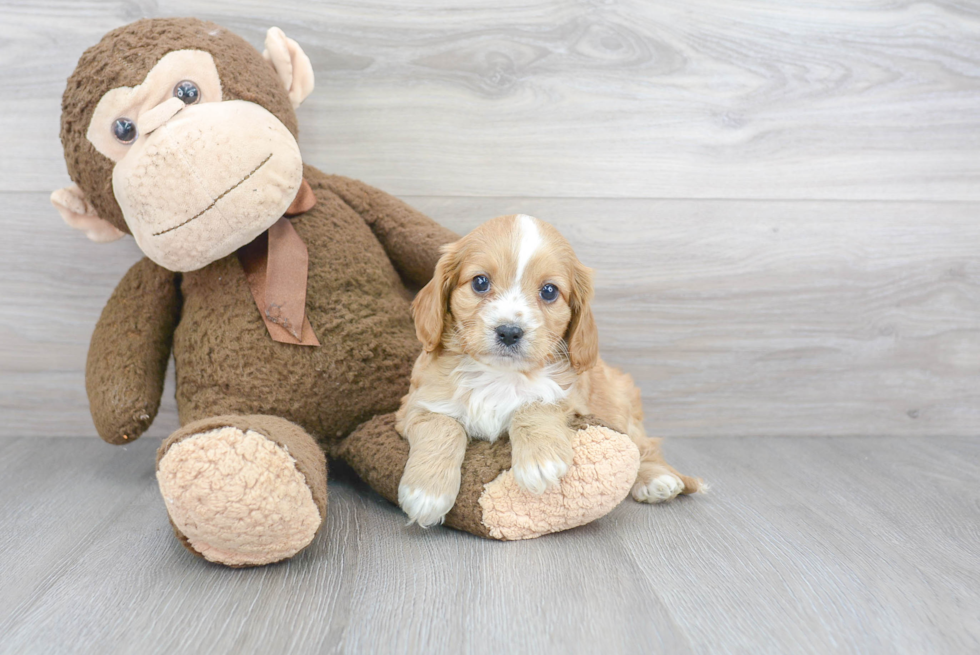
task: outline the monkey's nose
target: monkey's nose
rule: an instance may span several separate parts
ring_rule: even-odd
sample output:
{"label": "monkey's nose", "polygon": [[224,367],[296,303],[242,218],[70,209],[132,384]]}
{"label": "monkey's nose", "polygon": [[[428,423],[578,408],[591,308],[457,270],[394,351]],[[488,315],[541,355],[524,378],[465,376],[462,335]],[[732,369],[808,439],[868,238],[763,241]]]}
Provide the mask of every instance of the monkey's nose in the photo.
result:
{"label": "monkey's nose", "polygon": [[172,97],[146,112],[138,118],[138,130],[141,135],[147,135],[160,127],[185,107],[184,102],[176,97]]}
{"label": "monkey's nose", "polygon": [[515,325],[499,325],[495,330],[498,340],[506,346],[511,347],[520,340],[524,333],[522,329]]}

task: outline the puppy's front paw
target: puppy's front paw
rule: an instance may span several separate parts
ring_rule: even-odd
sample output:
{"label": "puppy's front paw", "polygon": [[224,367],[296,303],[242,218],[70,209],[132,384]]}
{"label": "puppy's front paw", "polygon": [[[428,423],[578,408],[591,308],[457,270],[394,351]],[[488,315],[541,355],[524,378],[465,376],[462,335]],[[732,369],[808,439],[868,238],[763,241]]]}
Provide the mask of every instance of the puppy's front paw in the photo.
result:
{"label": "puppy's front paw", "polygon": [[573,451],[570,443],[560,436],[552,440],[536,440],[519,446],[514,443],[512,459],[513,463],[512,468],[515,480],[520,487],[532,493],[540,495],[550,487],[558,484],[568,471],[573,458]]}
{"label": "puppy's front paw", "polygon": [[453,507],[460,488],[461,474],[458,466],[451,463],[436,463],[423,456],[410,456],[399,485],[398,496],[399,505],[409,517],[409,525],[414,522],[425,528],[442,523],[447,512]]}
{"label": "puppy's front paw", "polygon": [[676,476],[670,473],[662,473],[645,483],[639,480],[634,485],[632,491],[633,498],[638,501],[653,504],[665,502],[675,498],[684,488],[683,482]]}
{"label": "puppy's front paw", "polygon": [[414,522],[424,528],[443,523],[445,515],[455,504],[456,494],[440,493],[420,487],[415,487],[403,483],[399,486],[398,495],[399,505],[409,517],[409,525]]}
{"label": "puppy's front paw", "polygon": [[550,461],[528,463],[523,465],[514,465],[512,470],[517,484],[525,490],[538,495],[543,494],[550,486],[559,484],[560,479],[568,472],[568,465],[561,461],[549,460]]}

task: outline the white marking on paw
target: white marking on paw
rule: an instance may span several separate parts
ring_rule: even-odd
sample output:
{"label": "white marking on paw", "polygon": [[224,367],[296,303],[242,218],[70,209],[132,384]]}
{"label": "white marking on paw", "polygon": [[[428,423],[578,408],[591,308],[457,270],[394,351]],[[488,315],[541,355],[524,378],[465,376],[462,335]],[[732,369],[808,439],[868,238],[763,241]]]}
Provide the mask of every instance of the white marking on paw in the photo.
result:
{"label": "white marking on paw", "polygon": [[645,485],[638,484],[633,487],[632,494],[635,500],[652,504],[665,502],[670,500],[677,496],[683,489],[683,483],[677,476],[667,473],[656,477]]}
{"label": "white marking on paw", "polygon": [[568,472],[568,465],[559,460],[550,460],[523,466],[515,465],[512,470],[516,481],[519,486],[532,493],[539,495],[545,492],[550,486],[559,484],[560,479]]}
{"label": "white marking on paw", "polygon": [[424,528],[443,523],[445,515],[453,506],[456,498],[448,494],[432,495],[420,488],[400,485],[398,496],[399,505],[409,517],[409,525],[414,522]]}

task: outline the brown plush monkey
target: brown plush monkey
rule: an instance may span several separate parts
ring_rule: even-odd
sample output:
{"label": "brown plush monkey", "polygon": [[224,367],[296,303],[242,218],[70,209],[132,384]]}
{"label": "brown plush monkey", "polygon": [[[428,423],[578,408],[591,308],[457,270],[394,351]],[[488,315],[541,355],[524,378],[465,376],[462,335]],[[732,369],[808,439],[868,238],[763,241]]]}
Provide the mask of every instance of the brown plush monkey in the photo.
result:
{"label": "brown plush monkey", "polygon": [[[87,363],[86,384],[96,429],[106,442],[122,445],[141,436],[157,414],[168,358],[175,356],[178,406],[182,428],[168,438],[157,455],[157,477],[177,536],[194,554],[232,566],[260,565],[291,557],[310,543],[325,518],[327,469],[324,454],[344,459],[385,498],[394,501],[409,447],[394,431],[392,414],[406,390],[412,362],[420,351],[409,312],[410,290],[428,282],[442,246],[457,237],[393,197],[357,181],[321,172],[301,162],[294,109],[313,90],[313,68],[300,47],[276,28],[269,29],[264,55],[219,25],[192,19],[151,19],[115,29],[83,54],[64,94],[61,135],[72,185],[51,195],[64,220],[97,241],[110,241],[131,233],[146,257],[129,270],[107,303],[93,335]],[[580,525],[605,514],[628,494],[638,466],[637,450],[624,435],[582,422],[575,442],[575,463],[560,487],[538,497],[518,489],[512,478],[508,442],[474,443],[467,453],[459,499],[445,521],[452,527],[499,539],[527,538]]]}

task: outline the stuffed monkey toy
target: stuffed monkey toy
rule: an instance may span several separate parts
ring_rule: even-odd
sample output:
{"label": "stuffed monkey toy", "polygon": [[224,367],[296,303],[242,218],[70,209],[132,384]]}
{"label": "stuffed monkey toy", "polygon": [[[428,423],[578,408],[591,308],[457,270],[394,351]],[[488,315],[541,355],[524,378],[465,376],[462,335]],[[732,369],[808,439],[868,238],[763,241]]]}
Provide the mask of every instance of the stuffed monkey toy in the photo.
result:
{"label": "stuffed monkey toy", "polygon": [[[109,444],[129,444],[147,429],[157,413],[169,357],[174,356],[180,429],[165,440],[157,455],[157,479],[176,536],[191,553],[230,566],[262,565],[289,558],[310,544],[324,522],[327,508],[327,456],[342,459],[385,498],[394,503],[409,447],[394,429],[394,412],[407,389],[412,363],[421,351],[410,315],[411,292],[430,280],[442,246],[458,237],[396,199],[359,181],[323,173],[301,161],[294,110],[314,88],[311,63],[298,44],[275,27],[268,31],[264,54],[217,24],[186,18],[142,20],[112,31],[83,54],[64,92],[61,134],[71,185],[52,194],[52,201],[66,222],[100,243],[131,235],[146,256],[127,272],[107,302],[92,336],[86,367],[86,386],[96,430]],[[584,418],[576,418],[575,460],[560,486],[538,496],[517,488],[511,472],[508,440],[472,443],[466,455],[458,501],[445,520],[448,526],[493,539],[522,539],[571,528],[605,515],[628,494],[638,469],[638,450],[626,436]]]}

